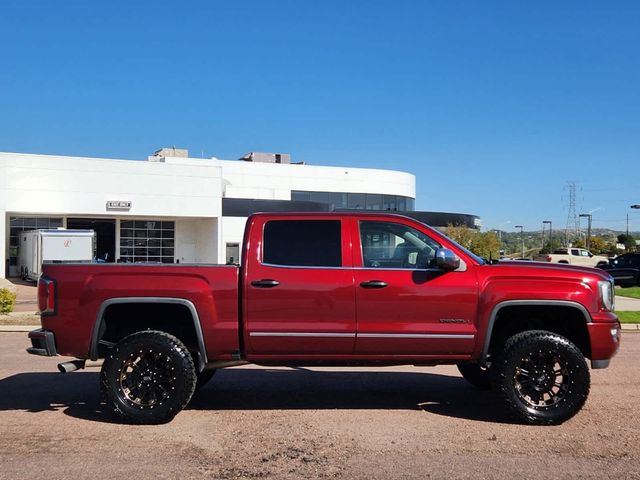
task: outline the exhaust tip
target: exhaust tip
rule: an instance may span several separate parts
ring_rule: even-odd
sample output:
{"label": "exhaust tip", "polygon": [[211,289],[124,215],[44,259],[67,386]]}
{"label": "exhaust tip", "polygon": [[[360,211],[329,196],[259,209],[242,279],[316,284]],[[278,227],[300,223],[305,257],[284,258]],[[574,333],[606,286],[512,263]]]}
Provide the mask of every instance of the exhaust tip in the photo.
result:
{"label": "exhaust tip", "polygon": [[84,369],[85,365],[85,360],[75,360],[67,362],[60,363],[56,366],[61,373],[69,373],[79,369]]}

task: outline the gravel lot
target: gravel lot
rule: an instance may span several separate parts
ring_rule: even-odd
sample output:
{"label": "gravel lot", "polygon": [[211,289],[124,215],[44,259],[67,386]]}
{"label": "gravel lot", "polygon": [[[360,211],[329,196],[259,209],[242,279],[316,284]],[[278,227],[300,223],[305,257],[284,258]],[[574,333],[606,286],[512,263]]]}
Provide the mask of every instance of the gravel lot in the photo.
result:
{"label": "gravel lot", "polygon": [[622,347],[611,368],[592,372],[592,391],[584,410],[575,418],[558,427],[530,427],[512,423],[490,393],[480,392],[465,383],[454,367],[420,368],[353,368],[329,369],[241,367],[222,371],[172,423],[162,426],[138,427],[115,424],[99,409],[96,369],[62,375],[54,368],[60,359],[30,357],[24,350],[28,342],[24,333],[0,333],[0,478],[204,478],[290,478],[424,479],[429,478],[640,478],[640,334],[625,333]]}

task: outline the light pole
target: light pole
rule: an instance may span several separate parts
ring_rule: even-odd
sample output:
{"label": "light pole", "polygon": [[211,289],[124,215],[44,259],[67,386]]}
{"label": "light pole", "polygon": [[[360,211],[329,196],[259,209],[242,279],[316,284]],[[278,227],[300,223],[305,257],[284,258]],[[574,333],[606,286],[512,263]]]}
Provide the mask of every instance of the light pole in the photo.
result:
{"label": "light pole", "polygon": [[521,245],[521,258],[524,259],[524,243],[523,230],[523,226],[521,225],[516,225],[515,228],[519,228],[520,229]]}
{"label": "light pole", "polygon": [[551,254],[553,249],[552,238],[552,221],[547,220],[543,220],[543,225],[545,224],[549,224],[549,251]]}
{"label": "light pole", "polygon": [[586,249],[590,251],[590,242],[591,234],[592,218],[592,214],[580,214],[579,217],[584,217],[588,218],[588,229],[586,243]]}
{"label": "light pole", "polygon": [[[627,213],[626,230],[626,234],[628,238],[629,235],[629,214]],[[629,207],[632,209],[640,209],[640,204],[634,204]]]}
{"label": "light pole", "polygon": [[[626,220],[626,234],[628,237],[629,233],[629,215],[627,211]],[[634,204],[629,207],[632,209],[640,209],[640,204]]]}

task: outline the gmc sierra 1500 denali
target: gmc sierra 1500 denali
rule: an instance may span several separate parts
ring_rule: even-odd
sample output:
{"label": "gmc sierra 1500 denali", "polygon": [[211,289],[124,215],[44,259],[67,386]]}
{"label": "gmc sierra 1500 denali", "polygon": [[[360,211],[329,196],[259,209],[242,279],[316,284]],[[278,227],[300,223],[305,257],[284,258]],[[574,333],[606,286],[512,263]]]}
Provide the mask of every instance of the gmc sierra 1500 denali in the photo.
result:
{"label": "gmc sierra 1500 denali", "polygon": [[486,262],[428,226],[401,215],[356,213],[302,214],[256,214],[247,219],[241,266],[118,264],[45,264],[38,286],[42,328],[29,333],[31,354],[73,356],[78,360],[59,364],[61,372],[82,368],[86,359],[104,359],[99,382],[106,405],[123,421],[150,425],[170,421],[190,400],[196,388],[209,380],[217,369],[251,362],[262,365],[417,365],[456,364],[466,380],[480,388],[493,388],[511,412],[529,424],[558,424],[580,411],[590,391],[590,374],[585,358],[590,358],[592,368],[606,368],[620,345],[620,326],[614,311],[613,281],[605,271],[590,268],[522,262]]}

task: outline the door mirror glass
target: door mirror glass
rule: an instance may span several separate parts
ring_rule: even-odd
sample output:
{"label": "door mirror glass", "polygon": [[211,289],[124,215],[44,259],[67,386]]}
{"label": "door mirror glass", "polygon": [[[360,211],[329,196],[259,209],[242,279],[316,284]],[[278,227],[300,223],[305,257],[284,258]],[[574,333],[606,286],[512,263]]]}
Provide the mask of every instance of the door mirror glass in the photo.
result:
{"label": "door mirror glass", "polygon": [[446,271],[452,271],[458,269],[460,265],[460,260],[451,250],[444,248],[438,248],[435,253],[435,263],[436,267]]}

